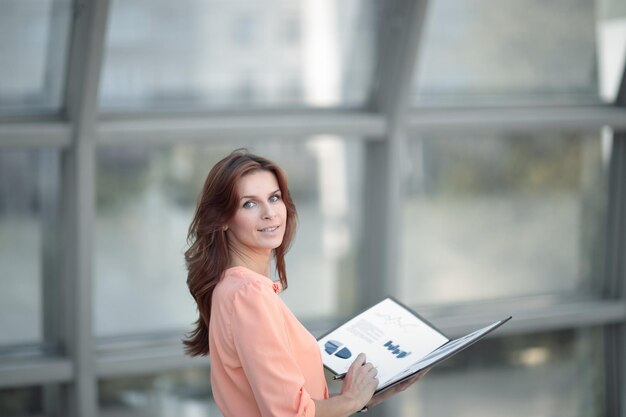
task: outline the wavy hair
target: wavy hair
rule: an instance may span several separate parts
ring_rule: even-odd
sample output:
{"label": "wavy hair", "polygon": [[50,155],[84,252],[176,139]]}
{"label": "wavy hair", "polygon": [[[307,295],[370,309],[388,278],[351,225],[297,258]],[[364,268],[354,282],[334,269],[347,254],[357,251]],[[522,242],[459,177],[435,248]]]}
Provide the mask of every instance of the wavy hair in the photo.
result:
{"label": "wavy hair", "polygon": [[189,290],[197,305],[199,317],[195,324],[195,329],[188,333],[183,341],[186,355],[195,356],[209,354],[209,326],[213,291],[229,264],[229,248],[228,239],[224,227],[235,214],[238,207],[237,185],[240,179],[244,176],[260,170],[272,172],[276,177],[281,193],[281,197],[286,207],[287,217],[285,231],[281,245],[273,250],[276,270],[283,288],[287,288],[285,257],[295,234],[297,219],[296,209],[289,192],[285,173],[278,165],[267,159],[250,153],[244,149],[237,149],[216,164],[209,172],[200,195],[196,210],[188,231],[187,241],[189,246],[185,253],[186,266],[188,271],[187,282]]}

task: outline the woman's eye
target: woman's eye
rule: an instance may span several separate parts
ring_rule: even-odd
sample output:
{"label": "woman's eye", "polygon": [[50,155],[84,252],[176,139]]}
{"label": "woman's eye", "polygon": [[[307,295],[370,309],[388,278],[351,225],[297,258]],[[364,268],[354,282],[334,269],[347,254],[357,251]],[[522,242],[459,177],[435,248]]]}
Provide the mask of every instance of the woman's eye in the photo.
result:
{"label": "woman's eye", "polygon": [[252,201],[247,201],[243,204],[243,208],[249,209],[250,208],[254,207],[255,205],[256,204]]}
{"label": "woman's eye", "polygon": [[271,202],[275,202],[279,200],[280,200],[280,196],[278,195],[274,195],[270,197],[269,201]]}

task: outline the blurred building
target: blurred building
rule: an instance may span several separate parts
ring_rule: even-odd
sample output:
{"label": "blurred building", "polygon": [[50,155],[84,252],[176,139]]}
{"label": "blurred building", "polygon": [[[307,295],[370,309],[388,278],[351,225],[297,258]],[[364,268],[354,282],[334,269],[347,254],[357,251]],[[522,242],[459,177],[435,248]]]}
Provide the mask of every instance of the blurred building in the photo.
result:
{"label": "blurred building", "polygon": [[453,337],[510,314],[515,318],[501,331],[442,365],[409,390],[368,414],[385,416],[626,416],[626,77],[626,3],[619,0],[463,0],[304,0],[296,1],[0,0],[0,416],[184,416],[220,416],[211,398],[208,358],[185,358],[180,340],[198,317],[185,283],[186,233],[202,183],[211,166],[235,148],[246,147],[278,162],[286,170],[299,214],[298,237],[288,257],[289,288],[282,298],[316,336],[388,294],[397,297]]}

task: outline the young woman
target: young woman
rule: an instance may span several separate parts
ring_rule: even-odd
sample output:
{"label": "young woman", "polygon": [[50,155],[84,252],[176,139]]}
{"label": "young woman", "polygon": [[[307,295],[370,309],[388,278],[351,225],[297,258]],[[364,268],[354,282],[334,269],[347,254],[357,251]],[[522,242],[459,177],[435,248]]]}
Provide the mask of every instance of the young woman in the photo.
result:
{"label": "young woman", "polygon": [[[347,416],[365,407],[374,405],[396,392],[404,389],[416,380],[408,381],[382,396],[372,397],[377,384],[376,369],[362,354],[357,356],[345,378],[339,394],[329,398],[319,349],[314,337],[301,325],[277,294],[288,286],[284,258],[294,236],[296,224],[296,209],[288,190],[285,175],[277,165],[266,159],[238,149],[216,164],[208,174],[188,234],[190,246],[185,255],[188,272],[187,284],[198,306],[199,316],[195,329],[184,342],[187,354],[194,356],[211,354],[211,381],[214,398],[225,417],[282,416]],[[269,277],[273,259],[280,282],[273,282]]]}

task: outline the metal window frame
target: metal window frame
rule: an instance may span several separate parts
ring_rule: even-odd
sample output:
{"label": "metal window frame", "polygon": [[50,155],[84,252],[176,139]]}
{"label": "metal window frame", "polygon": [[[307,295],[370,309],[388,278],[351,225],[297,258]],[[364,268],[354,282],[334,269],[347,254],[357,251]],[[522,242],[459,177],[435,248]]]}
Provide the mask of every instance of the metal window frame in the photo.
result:
{"label": "metal window frame", "polygon": [[[606,269],[606,280],[604,284],[604,295],[606,299],[616,300],[626,307],[626,260],[623,255],[626,250],[626,140],[626,133],[616,133],[613,140],[610,170],[609,196],[610,202],[607,223],[607,236]],[[624,353],[626,349],[626,319],[609,325],[604,328],[605,370],[605,378],[607,415],[623,415],[625,406],[623,395],[625,388],[626,374]]]}
{"label": "metal window frame", "polygon": [[[95,144],[99,85],[104,52],[104,44],[109,8],[109,0],[76,1],[66,86],[67,117],[72,127],[70,147],[65,149],[62,156],[62,178],[61,223],[63,231],[62,261],[60,287],[66,297],[62,306],[63,324],[60,336],[73,368],[72,379],[64,392],[66,397],[57,401],[66,405],[59,406],[71,417],[98,415],[98,399],[92,319],[93,313],[93,276],[92,271],[95,210]],[[49,410],[55,414],[61,410]]]}
{"label": "metal window frame", "polygon": [[[365,145],[364,183],[367,187],[364,196],[362,224],[363,236],[361,242],[358,271],[361,282],[357,283],[358,303],[357,307],[361,309],[372,304],[385,295],[396,292],[399,241],[395,238],[401,234],[401,181],[402,177],[400,161],[404,151],[405,141],[403,123],[408,105],[410,88],[415,71],[420,37],[426,17],[429,0],[388,0],[382,7],[377,36],[375,84],[377,88],[373,91],[369,101],[369,107],[386,118],[386,129],[383,142],[370,142]],[[399,403],[389,401],[372,410],[374,416],[399,415]]]}
{"label": "metal window frame", "polygon": [[[614,130],[609,179],[609,210],[607,218],[607,252],[605,264],[606,278],[604,289],[604,296],[609,299],[615,299],[626,305],[626,259],[623,255],[626,250],[626,129],[621,127]],[[622,416],[626,414],[626,319],[618,323],[606,326],[604,333],[605,343],[605,378],[606,394],[605,399],[608,415]],[[623,69],[615,104],[619,108],[626,109],[626,62]]]}
{"label": "metal window frame", "polygon": [[415,70],[420,36],[426,16],[428,1],[393,0],[385,2],[380,11],[383,17],[379,21],[375,84],[377,86],[369,100],[369,108],[385,117],[386,125],[383,141],[367,143],[365,149],[365,183],[369,189],[377,192],[364,192],[363,236],[360,249],[362,254],[359,267],[361,281],[358,286],[359,309],[371,305],[383,295],[394,292],[397,260],[398,244],[395,236],[399,236],[401,205],[401,174],[398,162],[403,153],[404,141],[403,123],[409,98],[409,92]]}

